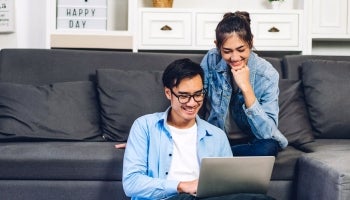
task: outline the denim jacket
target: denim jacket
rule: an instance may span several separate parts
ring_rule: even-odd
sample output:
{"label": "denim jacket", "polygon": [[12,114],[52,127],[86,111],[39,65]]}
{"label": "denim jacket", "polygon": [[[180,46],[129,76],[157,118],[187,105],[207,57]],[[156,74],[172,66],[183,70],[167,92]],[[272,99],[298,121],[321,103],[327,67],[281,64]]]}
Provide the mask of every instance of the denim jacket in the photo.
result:
{"label": "denim jacket", "polygon": [[253,52],[251,52],[248,61],[248,65],[250,72],[250,82],[253,88],[256,98],[255,103],[249,108],[245,107],[243,95],[239,88],[236,94],[232,96],[231,74],[227,64],[216,48],[215,48],[208,51],[201,63],[205,75],[204,82],[204,87],[207,92],[207,99],[209,107],[208,113],[206,113],[209,122],[223,129],[225,125],[224,119],[225,121],[228,111],[231,98],[232,97],[233,105],[234,119],[239,128],[244,132],[258,139],[273,139],[279,142],[280,147],[284,148],[288,145],[288,141],[278,129],[278,120],[279,106],[278,102],[279,88],[278,89],[279,74],[270,63]]}

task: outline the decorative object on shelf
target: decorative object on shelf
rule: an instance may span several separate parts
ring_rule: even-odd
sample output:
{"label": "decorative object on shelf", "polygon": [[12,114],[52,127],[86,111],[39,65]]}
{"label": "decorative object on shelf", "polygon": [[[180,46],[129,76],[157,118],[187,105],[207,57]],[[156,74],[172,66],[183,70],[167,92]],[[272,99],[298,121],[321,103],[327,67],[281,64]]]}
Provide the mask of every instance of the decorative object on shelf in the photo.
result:
{"label": "decorative object on shelf", "polygon": [[268,0],[268,1],[270,4],[272,9],[278,9],[280,6],[284,1],[285,0]]}
{"label": "decorative object on shelf", "polygon": [[0,0],[0,33],[9,33],[14,32],[14,0]]}
{"label": "decorative object on shelf", "polygon": [[153,7],[162,8],[171,8],[173,4],[173,0],[153,0]]}
{"label": "decorative object on shelf", "polygon": [[57,29],[66,30],[107,30],[107,0],[57,0]]}

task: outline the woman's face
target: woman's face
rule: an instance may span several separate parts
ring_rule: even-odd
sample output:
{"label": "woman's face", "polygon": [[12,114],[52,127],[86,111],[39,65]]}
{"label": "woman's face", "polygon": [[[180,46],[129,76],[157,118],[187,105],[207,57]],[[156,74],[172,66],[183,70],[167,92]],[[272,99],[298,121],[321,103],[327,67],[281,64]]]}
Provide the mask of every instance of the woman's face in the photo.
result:
{"label": "woman's face", "polygon": [[221,45],[220,50],[222,57],[231,68],[239,68],[243,66],[247,65],[248,60],[251,50],[249,47],[248,43],[242,40],[239,37],[236,33],[232,33],[234,34],[229,35],[225,42],[223,42],[222,47]]}

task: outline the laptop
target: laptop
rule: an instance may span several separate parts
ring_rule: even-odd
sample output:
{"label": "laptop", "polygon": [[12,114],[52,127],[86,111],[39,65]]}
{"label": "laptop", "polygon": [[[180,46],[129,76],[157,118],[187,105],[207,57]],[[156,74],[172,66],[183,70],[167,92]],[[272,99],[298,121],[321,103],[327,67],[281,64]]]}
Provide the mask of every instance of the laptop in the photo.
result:
{"label": "laptop", "polygon": [[225,195],[239,193],[247,193],[266,194],[269,184],[275,160],[275,156],[255,156],[251,157],[221,157],[203,158],[201,164],[197,192],[195,196],[199,198]]}

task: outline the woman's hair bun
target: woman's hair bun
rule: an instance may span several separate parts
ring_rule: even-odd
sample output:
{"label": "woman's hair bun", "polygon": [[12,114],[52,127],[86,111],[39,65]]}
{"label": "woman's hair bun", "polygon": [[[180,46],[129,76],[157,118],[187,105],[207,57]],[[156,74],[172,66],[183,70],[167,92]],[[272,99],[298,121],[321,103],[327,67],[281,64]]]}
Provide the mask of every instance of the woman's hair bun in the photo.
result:
{"label": "woman's hair bun", "polygon": [[235,11],[234,13],[230,12],[225,13],[223,17],[224,18],[235,17],[239,17],[244,19],[250,24],[251,21],[249,13],[245,11]]}

